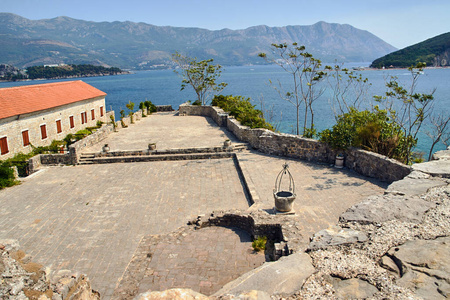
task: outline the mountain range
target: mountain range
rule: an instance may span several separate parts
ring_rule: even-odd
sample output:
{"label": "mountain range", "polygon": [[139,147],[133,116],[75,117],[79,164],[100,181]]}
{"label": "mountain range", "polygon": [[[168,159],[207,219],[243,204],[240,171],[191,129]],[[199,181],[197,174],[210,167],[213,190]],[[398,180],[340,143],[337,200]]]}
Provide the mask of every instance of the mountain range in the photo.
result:
{"label": "mountain range", "polygon": [[261,52],[269,52],[271,43],[298,43],[306,46],[307,51],[326,62],[363,62],[372,61],[397,49],[367,31],[358,29],[350,25],[321,22],[307,26],[270,27],[263,25],[240,30],[223,29],[219,30],[151,25],[146,23],[122,22],[94,22],[62,17],[39,20],[32,20],[10,13],[0,13],[0,63],[23,67],[46,64],[89,64],[118,67],[128,69],[141,69],[164,68],[172,65],[171,56],[175,51],[200,59],[213,58],[215,62],[224,65],[264,64],[266,62],[257,56]]}

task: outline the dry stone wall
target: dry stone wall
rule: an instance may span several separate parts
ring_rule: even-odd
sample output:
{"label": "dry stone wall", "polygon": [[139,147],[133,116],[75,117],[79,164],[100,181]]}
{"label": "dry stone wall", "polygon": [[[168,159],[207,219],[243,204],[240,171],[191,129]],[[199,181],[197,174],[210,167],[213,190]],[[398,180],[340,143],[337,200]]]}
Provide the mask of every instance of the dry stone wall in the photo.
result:
{"label": "dry stone wall", "polygon": [[[219,126],[225,127],[235,135],[240,140],[248,143],[255,149],[264,153],[295,158],[308,161],[323,163],[334,164],[337,151],[333,149],[326,144],[312,139],[303,138],[299,136],[289,134],[277,133],[264,129],[251,129],[246,126],[242,126],[239,121],[230,116],[221,109],[213,106],[194,106],[187,104],[182,104],[179,108],[179,115],[190,115],[211,117]],[[411,168],[392,159],[375,153],[353,148],[344,152],[346,167],[355,171],[362,175],[379,179],[383,181],[390,182],[402,179],[411,172]]]}

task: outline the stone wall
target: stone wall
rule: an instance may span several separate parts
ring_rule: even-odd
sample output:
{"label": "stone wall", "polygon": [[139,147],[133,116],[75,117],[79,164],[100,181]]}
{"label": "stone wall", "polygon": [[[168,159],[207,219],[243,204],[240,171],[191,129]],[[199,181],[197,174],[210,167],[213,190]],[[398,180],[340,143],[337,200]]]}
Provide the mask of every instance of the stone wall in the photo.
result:
{"label": "stone wall", "polygon": [[[77,164],[80,156],[83,149],[91,146],[105,139],[110,133],[114,131],[113,124],[109,124],[103,126],[90,135],[80,140],[69,146],[69,154],[68,152],[69,159],[67,164]],[[42,160],[41,161],[43,164]]]}
{"label": "stone wall", "polygon": [[[323,163],[334,164],[337,151],[333,149],[326,144],[316,140],[304,138],[296,135],[289,134],[277,133],[264,129],[251,129],[246,126],[242,126],[237,120],[230,116],[221,109],[217,107],[207,106],[193,106],[185,103],[179,106],[179,115],[191,115],[211,117],[219,126],[225,127],[235,135],[240,140],[248,143],[255,149],[264,153],[295,158],[308,161]],[[385,156],[359,149],[350,149],[344,152],[346,167],[355,171],[362,175],[379,179],[388,182],[392,182],[403,178],[411,172],[411,168]]]}
{"label": "stone wall", "polygon": [[156,107],[156,111],[159,112],[175,111],[174,110],[174,108],[173,110],[172,105],[157,105]]}
{"label": "stone wall", "polygon": [[37,171],[41,168],[42,164],[41,163],[40,155],[36,155],[28,160],[28,164],[29,174],[31,174]]}

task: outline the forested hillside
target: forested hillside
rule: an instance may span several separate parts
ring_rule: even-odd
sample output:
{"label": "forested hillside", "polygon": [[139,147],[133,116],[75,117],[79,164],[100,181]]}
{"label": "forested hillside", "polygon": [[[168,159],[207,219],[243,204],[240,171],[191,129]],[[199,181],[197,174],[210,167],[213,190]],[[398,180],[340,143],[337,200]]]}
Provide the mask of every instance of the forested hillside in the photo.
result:
{"label": "forested hillside", "polygon": [[434,37],[422,42],[397,51],[377,59],[372,62],[371,67],[377,68],[388,67],[409,67],[420,62],[425,62],[429,66],[450,66],[450,32]]}

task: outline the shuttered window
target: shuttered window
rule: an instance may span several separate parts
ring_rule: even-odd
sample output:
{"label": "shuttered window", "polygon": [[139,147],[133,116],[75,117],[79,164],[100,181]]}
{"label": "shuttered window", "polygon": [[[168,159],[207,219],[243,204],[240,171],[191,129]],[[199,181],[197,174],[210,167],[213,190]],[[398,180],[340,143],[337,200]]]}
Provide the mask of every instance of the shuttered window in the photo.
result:
{"label": "shuttered window", "polygon": [[7,140],[7,137],[4,137],[0,138],[0,143],[1,155],[7,154],[9,152]]}
{"label": "shuttered window", "polygon": [[87,114],[86,112],[82,112],[81,115],[81,124],[83,124],[87,123]]}
{"label": "shuttered window", "polygon": [[56,120],[57,133],[61,133],[62,131],[62,129],[61,120]]}
{"label": "shuttered window", "polygon": [[103,107],[102,105],[100,108],[100,117],[103,117],[104,114]]}
{"label": "shuttered window", "polygon": [[40,126],[41,133],[41,137],[42,139],[46,139],[47,137],[47,133],[46,126],[45,124]]}
{"label": "shuttered window", "polygon": [[69,117],[70,124],[70,128],[74,128],[75,127],[74,122],[74,117],[72,116]]}
{"label": "shuttered window", "polygon": [[94,120],[95,120],[95,111],[93,108],[91,111],[91,119]]}
{"label": "shuttered window", "polygon": [[26,130],[22,131],[23,146],[28,146],[30,143],[29,139],[29,135],[28,130]]}

